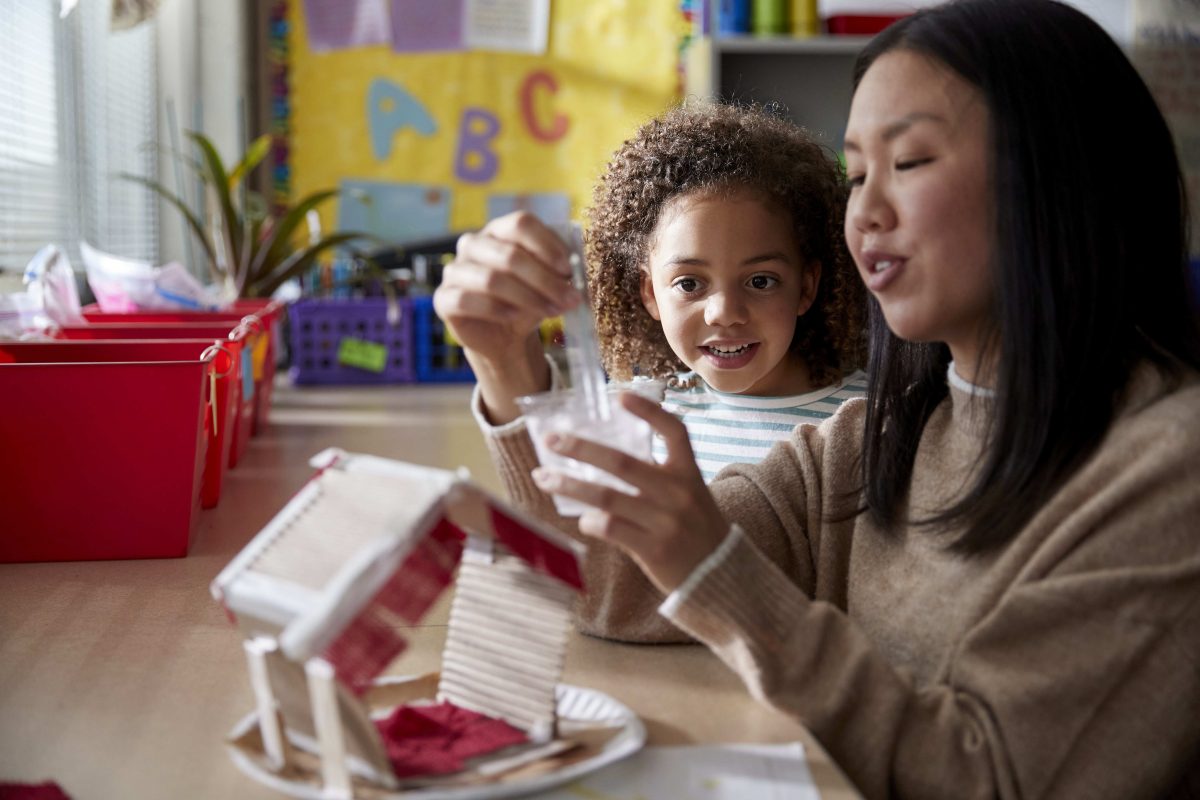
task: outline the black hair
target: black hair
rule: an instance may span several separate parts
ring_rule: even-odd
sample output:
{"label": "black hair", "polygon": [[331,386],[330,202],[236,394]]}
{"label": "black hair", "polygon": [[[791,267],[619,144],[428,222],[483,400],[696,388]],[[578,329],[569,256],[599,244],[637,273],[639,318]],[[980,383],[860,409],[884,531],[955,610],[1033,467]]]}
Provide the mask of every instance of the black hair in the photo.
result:
{"label": "black hair", "polygon": [[[964,530],[950,545],[962,553],[980,553],[1006,544],[1097,447],[1111,424],[1136,365],[1150,361],[1171,381],[1200,366],[1200,328],[1189,278],[1187,198],[1172,135],[1148,88],[1115,42],[1087,15],[1053,0],[960,0],[917,12],[888,28],[869,43],[855,64],[854,87],[879,57],[892,50],[911,50],[947,67],[981,91],[990,112],[990,171],[994,213],[990,267],[994,297],[984,347],[996,366],[994,409],[975,481],[958,502],[922,522]],[[917,444],[931,412],[946,396],[947,346],[900,341],[887,327],[877,301],[870,300],[869,390],[862,463],[866,511],[885,529],[902,523]]]}

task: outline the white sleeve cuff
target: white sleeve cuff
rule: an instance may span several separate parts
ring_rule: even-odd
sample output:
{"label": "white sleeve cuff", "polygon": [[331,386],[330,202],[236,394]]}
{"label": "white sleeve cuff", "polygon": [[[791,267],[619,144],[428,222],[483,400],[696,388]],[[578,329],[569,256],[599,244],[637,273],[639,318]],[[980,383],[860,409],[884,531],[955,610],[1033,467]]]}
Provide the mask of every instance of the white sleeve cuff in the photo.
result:
{"label": "white sleeve cuff", "polygon": [[[523,416],[500,425],[493,424],[488,418],[485,412],[479,385],[475,384],[472,393],[470,404],[471,411],[479,427],[485,432],[493,434],[504,434],[522,429],[525,424]],[[563,380],[558,365],[547,353],[545,358],[549,366],[551,378],[551,391],[557,390],[563,386]]]}
{"label": "white sleeve cuff", "polygon": [[496,425],[487,417],[482,399],[480,387],[477,383],[473,388],[470,403],[471,412],[481,430],[488,434],[498,435],[524,429],[525,421],[522,415],[506,423]]}
{"label": "white sleeve cuff", "polygon": [[674,590],[658,608],[658,613],[665,617],[670,618],[675,614],[679,607],[687,601],[691,594],[707,575],[723,563],[742,535],[740,526],[734,525],[719,546],[692,571],[681,585]]}

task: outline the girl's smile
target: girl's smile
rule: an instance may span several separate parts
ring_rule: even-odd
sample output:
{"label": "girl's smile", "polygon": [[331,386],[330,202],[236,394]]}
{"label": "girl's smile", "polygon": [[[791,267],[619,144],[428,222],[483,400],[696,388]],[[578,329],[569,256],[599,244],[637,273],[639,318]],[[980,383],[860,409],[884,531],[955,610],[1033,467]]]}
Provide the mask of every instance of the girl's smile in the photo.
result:
{"label": "girl's smile", "polygon": [[718,369],[740,369],[752,361],[759,347],[759,343],[755,342],[743,343],[745,344],[723,343],[704,344],[701,348],[711,365]]}

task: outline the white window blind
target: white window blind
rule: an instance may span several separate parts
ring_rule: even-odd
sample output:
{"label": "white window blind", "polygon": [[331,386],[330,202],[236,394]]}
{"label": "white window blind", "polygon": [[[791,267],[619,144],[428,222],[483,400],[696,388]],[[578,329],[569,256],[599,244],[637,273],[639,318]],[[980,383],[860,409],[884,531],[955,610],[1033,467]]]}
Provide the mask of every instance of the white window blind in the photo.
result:
{"label": "white window blind", "polygon": [[0,0],[0,267],[18,272],[39,247],[51,242],[64,246],[76,268],[83,268],[77,244],[82,237],[106,252],[153,261],[158,261],[157,200],[151,191],[117,176],[123,172],[156,178],[158,160],[155,32],[153,19],[127,31],[109,31],[110,2],[82,0],[66,19],[59,19],[60,0]]}

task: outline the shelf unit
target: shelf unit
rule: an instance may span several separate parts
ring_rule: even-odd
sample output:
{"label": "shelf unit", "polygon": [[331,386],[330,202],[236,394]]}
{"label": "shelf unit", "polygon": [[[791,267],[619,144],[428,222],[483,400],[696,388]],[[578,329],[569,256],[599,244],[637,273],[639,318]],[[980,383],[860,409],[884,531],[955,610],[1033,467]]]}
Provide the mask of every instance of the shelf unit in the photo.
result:
{"label": "shelf unit", "polygon": [[872,37],[866,36],[765,37],[749,36],[718,36],[695,39],[688,56],[688,95],[717,100],[781,104],[793,120],[815,132],[829,145],[840,150],[850,103],[853,66],[859,52]]}

